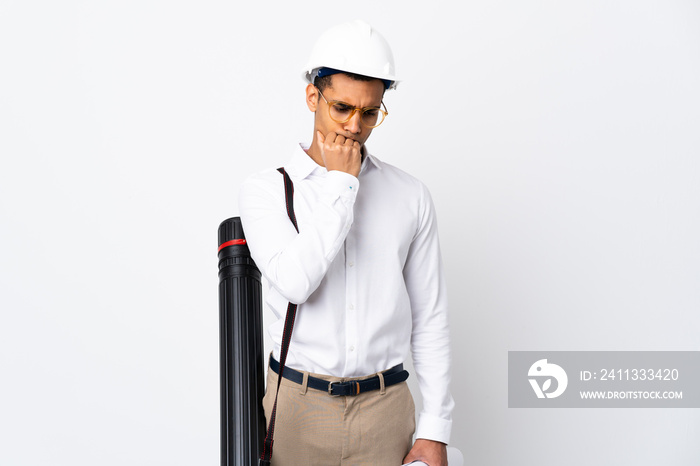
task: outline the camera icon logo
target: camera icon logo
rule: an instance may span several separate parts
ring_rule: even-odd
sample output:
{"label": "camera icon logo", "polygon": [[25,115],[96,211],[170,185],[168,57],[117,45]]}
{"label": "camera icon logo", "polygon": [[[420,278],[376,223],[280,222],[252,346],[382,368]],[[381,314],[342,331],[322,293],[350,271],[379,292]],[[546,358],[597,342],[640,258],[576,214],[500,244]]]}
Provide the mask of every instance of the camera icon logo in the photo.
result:
{"label": "camera icon logo", "polygon": [[[566,389],[568,382],[568,378],[566,373],[563,368],[558,365],[547,362],[547,359],[542,359],[535,362],[530,368],[528,372],[529,381],[534,391],[538,398],[555,398],[561,395]],[[552,387],[552,382],[553,378],[556,382],[555,390],[549,391]],[[543,383],[540,385],[540,379]]]}

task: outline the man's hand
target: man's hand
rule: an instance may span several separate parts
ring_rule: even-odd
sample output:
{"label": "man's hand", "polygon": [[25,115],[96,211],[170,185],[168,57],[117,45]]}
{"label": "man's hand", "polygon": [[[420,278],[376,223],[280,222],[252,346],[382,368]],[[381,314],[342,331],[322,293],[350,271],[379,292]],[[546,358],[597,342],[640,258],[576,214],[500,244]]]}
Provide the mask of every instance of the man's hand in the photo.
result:
{"label": "man's hand", "polygon": [[332,132],[325,136],[319,131],[317,131],[317,145],[325,166],[327,170],[339,170],[350,174],[356,177],[359,175],[361,164],[361,147],[360,143],[354,140]]}
{"label": "man's hand", "polygon": [[446,444],[426,439],[417,439],[415,442],[413,447],[403,461],[404,465],[413,461],[421,461],[431,466],[447,466],[447,457]]}

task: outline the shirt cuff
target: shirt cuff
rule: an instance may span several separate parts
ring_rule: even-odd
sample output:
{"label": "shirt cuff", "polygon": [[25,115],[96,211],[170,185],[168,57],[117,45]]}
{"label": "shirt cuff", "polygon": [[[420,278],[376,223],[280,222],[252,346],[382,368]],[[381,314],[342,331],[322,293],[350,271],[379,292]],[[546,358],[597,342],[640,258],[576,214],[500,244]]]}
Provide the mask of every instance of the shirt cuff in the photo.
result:
{"label": "shirt cuff", "polygon": [[416,431],[416,439],[423,439],[436,441],[449,444],[452,424],[451,420],[442,419],[438,417],[424,413],[420,413]]}
{"label": "shirt cuff", "polygon": [[353,200],[356,196],[359,186],[359,180],[354,176],[344,172],[336,170],[327,172],[325,183],[325,189],[330,194],[344,197]]}

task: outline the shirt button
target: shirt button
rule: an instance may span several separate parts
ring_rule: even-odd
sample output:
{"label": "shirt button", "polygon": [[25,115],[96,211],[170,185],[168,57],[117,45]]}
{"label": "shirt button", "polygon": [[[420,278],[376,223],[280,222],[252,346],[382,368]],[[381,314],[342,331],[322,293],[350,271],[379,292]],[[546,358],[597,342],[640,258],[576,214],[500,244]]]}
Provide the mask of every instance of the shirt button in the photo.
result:
{"label": "shirt button", "polygon": [[354,265],[354,261],[353,263],[352,261],[348,263],[349,267],[353,267]]}
{"label": "shirt button", "polygon": [[353,347],[355,346],[350,346],[349,349],[352,353],[353,352],[355,348]]}
{"label": "shirt button", "polygon": [[354,310],[354,306],[353,304],[349,304],[348,307],[349,310]]}

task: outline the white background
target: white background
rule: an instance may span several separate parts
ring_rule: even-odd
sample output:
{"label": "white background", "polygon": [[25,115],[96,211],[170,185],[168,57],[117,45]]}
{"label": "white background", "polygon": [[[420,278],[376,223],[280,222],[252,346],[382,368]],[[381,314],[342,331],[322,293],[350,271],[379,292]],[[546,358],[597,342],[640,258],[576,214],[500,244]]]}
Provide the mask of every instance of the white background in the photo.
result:
{"label": "white background", "polygon": [[421,178],[432,191],[440,222],[442,248],[448,274],[454,357],[454,445],[463,451],[467,465],[697,465],[700,460],[700,412],[696,409],[507,409],[507,350],[700,350],[700,3],[680,0],[408,2],[404,1],[304,2],[142,1],[4,1],[0,12],[0,465],[213,465],[219,462],[218,316],[216,230],[221,220],[237,214],[237,192],[242,180],[255,171],[284,164],[294,143],[311,138],[312,116],[304,106],[300,73],[314,40],[328,25],[362,17],[383,33],[393,47],[402,84],[385,97],[390,116],[368,141],[371,152]]}

